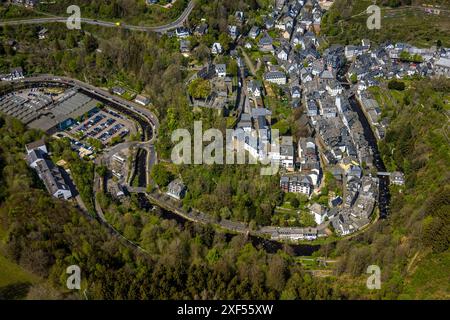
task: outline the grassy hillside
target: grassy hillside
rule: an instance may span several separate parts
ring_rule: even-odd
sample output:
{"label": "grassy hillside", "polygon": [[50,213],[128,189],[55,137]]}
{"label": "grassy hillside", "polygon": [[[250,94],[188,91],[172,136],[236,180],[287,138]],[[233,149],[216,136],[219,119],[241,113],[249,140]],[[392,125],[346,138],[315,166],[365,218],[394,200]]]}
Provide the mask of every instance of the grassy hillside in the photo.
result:
{"label": "grassy hillside", "polygon": [[[427,47],[435,45],[439,39],[445,47],[450,46],[450,4],[446,1],[402,1],[405,3],[411,2],[411,5],[400,5],[393,7],[381,6],[382,10],[381,30],[369,30],[366,25],[368,16],[365,12],[368,7],[374,3],[370,0],[336,0],[332,7],[323,19],[322,27],[323,33],[327,35],[330,42],[335,43],[351,44],[360,43],[360,39],[367,38],[378,43],[386,41],[392,41],[407,42],[422,47]],[[425,12],[422,6],[423,3],[440,5],[440,14],[429,14]],[[378,5],[393,3],[397,1],[378,1]]]}
{"label": "grassy hillside", "polygon": [[[378,221],[363,233],[350,240],[338,241],[334,254],[339,257],[336,266],[336,286],[347,298],[364,299],[441,299],[449,297],[450,289],[448,285],[450,277],[449,259],[450,231],[450,150],[449,136],[450,79],[404,80],[406,87],[403,91],[391,90],[385,85],[369,89],[382,107],[382,117],[387,117],[390,121],[385,140],[379,143],[379,148],[389,171],[398,170],[405,173],[406,183],[403,187],[391,187],[391,198],[390,215],[388,219]],[[356,286],[365,274],[367,265],[377,264],[381,270],[382,290],[369,291],[362,285]]]}
{"label": "grassy hillside", "polygon": [[391,122],[385,140],[380,143],[380,150],[389,171],[399,170],[405,173],[406,183],[404,187],[391,187],[391,215],[388,220],[379,222],[364,235],[356,239],[358,247],[345,252],[339,268],[351,272],[355,270],[355,263],[360,260],[376,262],[382,268],[384,284],[380,297],[416,299],[448,298],[450,294],[449,280],[450,276],[449,260],[450,228],[450,158],[449,124],[450,98],[450,79],[405,81],[407,88],[403,91],[390,90],[384,86],[370,89],[382,108],[383,116],[389,118]]}
{"label": "grassy hillside", "polygon": [[12,262],[6,258],[0,255],[0,299],[6,297],[12,298],[23,297],[23,293],[26,293],[26,289],[33,283],[37,282],[39,278],[32,274],[26,271],[18,265]]}
{"label": "grassy hillside", "polygon": [[403,299],[450,299],[450,276],[449,272],[450,268],[450,252],[449,251],[439,254],[425,256],[421,262],[416,267],[406,279],[404,293],[398,298]]}
{"label": "grassy hillside", "polygon": [[30,286],[31,285],[39,281],[38,277],[25,270],[17,264],[8,259],[2,255],[2,247],[4,239],[6,233],[0,226],[0,299],[12,299],[23,298],[26,294]]}

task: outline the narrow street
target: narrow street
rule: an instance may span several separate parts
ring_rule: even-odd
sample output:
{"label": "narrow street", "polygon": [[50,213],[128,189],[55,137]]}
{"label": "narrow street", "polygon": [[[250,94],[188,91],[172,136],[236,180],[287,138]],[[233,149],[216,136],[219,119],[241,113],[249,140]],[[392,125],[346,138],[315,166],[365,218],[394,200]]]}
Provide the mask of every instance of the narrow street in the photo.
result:
{"label": "narrow street", "polygon": [[255,76],[257,71],[251,60],[248,56],[244,49],[240,47],[239,48],[245,60],[246,64],[248,67],[252,75]]}

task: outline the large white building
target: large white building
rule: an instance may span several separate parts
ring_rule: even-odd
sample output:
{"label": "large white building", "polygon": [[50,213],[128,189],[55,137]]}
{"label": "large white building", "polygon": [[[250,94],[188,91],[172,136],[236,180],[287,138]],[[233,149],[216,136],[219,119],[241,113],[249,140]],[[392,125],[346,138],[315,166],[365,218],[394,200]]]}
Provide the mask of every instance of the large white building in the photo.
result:
{"label": "large white building", "polygon": [[226,77],[227,72],[226,65],[224,64],[217,64],[215,67],[216,73],[218,77],[222,78]]}
{"label": "large white building", "polygon": [[326,217],[327,217],[327,210],[321,205],[317,203],[315,203],[310,206],[310,213],[314,216],[315,222],[319,225],[324,222]]}
{"label": "large white building", "polygon": [[265,74],[265,80],[269,82],[281,85],[285,85],[287,82],[287,78],[285,74],[283,72],[279,71],[270,71]]}
{"label": "large white building", "polygon": [[312,187],[312,182],[309,176],[301,175],[296,175],[294,176],[282,176],[280,179],[280,186],[281,188],[284,192],[299,193],[307,195],[309,197],[311,194],[313,186]]}
{"label": "large white building", "polygon": [[43,140],[42,140],[26,145],[27,155],[26,159],[29,166],[35,170],[51,195],[56,198],[68,200],[73,196],[69,186],[65,178],[61,169],[53,164],[53,162],[47,157],[47,149]]}

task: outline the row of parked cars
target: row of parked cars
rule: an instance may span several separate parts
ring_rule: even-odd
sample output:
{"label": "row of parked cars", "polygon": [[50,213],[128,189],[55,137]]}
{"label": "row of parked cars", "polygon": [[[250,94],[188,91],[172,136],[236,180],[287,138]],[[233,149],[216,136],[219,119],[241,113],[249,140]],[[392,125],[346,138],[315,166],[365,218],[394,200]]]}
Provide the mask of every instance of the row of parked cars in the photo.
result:
{"label": "row of parked cars", "polygon": [[120,130],[125,127],[124,125],[119,123],[120,124],[117,124],[107,131],[102,134],[99,138],[100,141],[104,142],[114,135],[115,134]]}
{"label": "row of parked cars", "polygon": [[96,137],[98,135],[103,131],[109,127],[116,122],[116,120],[109,118],[107,121],[101,124],[93,129],[89,132],[88,131],[88,136],[92,137]]}
{"label": "row of parked cars", "polygon": [[70,139],[71,146],[74,151],[77,151],[82,148],[92,151],[93,151],[93,147],[88,145],[84,144],[83,143],[73,139]]}
{"label": "row of parked cars", "polygon": [[[101,113],[90,119],[84,124],[80,126],[77,130],[77,132],[81,132],[83,134],[87,133],[86,135],[93,138],[99,138],[103,142],[105,141],[113,135],[119,130],[125,126],[122,124],[116,124],[113,128],[109,128],[117,122],[117,120],[109,117],[102,113]],[[121,118],[120,115],[112,111],[107,112],[115,117]],[[97,125],[101,122],[106,119],[107,120],[99,125]],[[106,129],[110,129],[108,131],[104,132]]]}
{"label": "row of parked cars", "polygon": [[117,113],[112,110],[108,109],[107,112],[115,117],[120,119],[124,119],[121,115]]}
{"label": "row of parked cars", "polygon": [[81,132],[83,133],[88,130],[92,127],[94,126],[105,118],[106,118],[106,116],[102,114],[98,114],[93,118],[89,119],[87,122],[80,126],[77,130],[77,132]]}

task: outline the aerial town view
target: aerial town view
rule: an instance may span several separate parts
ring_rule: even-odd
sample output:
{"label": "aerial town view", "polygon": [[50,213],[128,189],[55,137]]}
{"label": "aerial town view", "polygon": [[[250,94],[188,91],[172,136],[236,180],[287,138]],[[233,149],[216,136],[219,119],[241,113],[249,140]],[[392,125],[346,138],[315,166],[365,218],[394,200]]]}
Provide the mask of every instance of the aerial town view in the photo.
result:
{"label": "aerial town view", "polygon": [[[450,151],[449,130],[450,108],[450,2],[443,0],[133,0],[68,1],[12,0],[0,3],[0,300],[184,300],[164,311],[175,316],[214,317],[221,313],[213,307],[224,307],[222,314],[271,316],[281,306],[268,300],[448,300],[450,296]],[[229,314],[225,305],[190,305],[190,301],[230,300]],[[242,306],[239,300],[266,301]]]}

